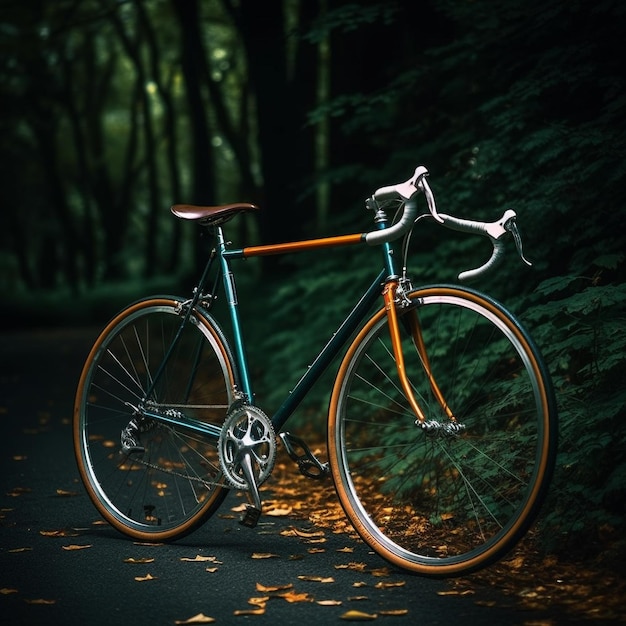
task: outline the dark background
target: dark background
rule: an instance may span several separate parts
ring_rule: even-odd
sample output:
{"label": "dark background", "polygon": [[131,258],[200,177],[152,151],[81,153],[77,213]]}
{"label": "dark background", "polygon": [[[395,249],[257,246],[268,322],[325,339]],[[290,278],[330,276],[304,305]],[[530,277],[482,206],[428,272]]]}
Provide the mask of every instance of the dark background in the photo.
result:
{"label": "dark background", "polygon": [[[206,249],[195,228],[174,219],[167,210],[174,202],[217,203],[252,200],[262,207],[259,218],[238,219],[228,231],[236,245],[364,231],[372,228],[362,202],[376,187],[406,180],[418,164],[425,164],[441,211],[479,219],[497,219],[509,205],[517,211],[532,269],[524,268],[511,249],[506,265],[478,285],[516,311],[538,341],[554,378],[560,411],[560,451],[553,492],[540,524],[540,551],[579,556],[617,569],[622,561],[626,494],[625,358],[624,167],[626,95],[622,60],[626,5],[620,1],[528,0],[495,4],[489,0],[396,2],[200,0],[0,0],[0,293],[5,330],[100,324],[127,301],[153,292],[187,290]],[[344,313],[347,301],[374,269],[366,251],[350,250],[244,266],[241,294],[255,296],[246,313],[252,357],[261,363],[258,384],[270,409],[307,362],[309,342],[321,343]],[[428,225],[415,231],[410,268],[417,282],[454,281],[458,272],[480,263],[488,252],[477,242]],[[321,393],[308,408],[318,411],[326,401]]]}

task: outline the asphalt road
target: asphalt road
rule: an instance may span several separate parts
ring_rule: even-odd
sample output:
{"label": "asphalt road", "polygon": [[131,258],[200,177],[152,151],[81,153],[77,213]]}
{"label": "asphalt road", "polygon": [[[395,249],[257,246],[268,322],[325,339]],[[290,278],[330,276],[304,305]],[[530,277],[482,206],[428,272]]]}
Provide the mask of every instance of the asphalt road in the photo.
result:
{"label": "asphalt road", "polygon": [[[0,624],[111,624],[162,625],[179,623],[202,614],[221,624],[344,624],[346,612],[357,611],[376,617],[376,623],[433,625],[456,623],[476,625],[555,624],[579,622],[537,611],[518,610],[495,590],[489,595],[456,595],[450,582],[411,576],[388,566],[357,539],[325,532],[323,539],[284,535],[285,529],[306,527],[302,520],[263,517],[256,529],[242,528],[231,510],[240,503],[235,493],[228,496],[221,510],[205,526],[180,542],[155,546],[137,545],[102,523],[79,482],[72,449],[71,422],[73,396],[82,363],[97,332],[89,329],[1,332],[0,336],[0,463]],[[270,595],[263,614],[244,614],[256,607],[248,600]],[[302,494],[316,487],[302,478]],[[360,563],[362,568],[342,567],[351,563]]]}

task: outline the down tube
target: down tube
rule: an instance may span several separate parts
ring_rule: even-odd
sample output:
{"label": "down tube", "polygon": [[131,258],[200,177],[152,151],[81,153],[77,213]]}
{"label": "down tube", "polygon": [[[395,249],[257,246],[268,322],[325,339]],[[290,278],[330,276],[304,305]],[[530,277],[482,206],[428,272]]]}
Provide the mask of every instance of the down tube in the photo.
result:
{"label": "down tube", "polygon": [[325,346],[285,400],[272,417],[272,422],[277,432],[279,431],[312,387],[337,355],[342,347],[355,330],[381,294],[381,288],[387,273],[384,269],[369,288]]}

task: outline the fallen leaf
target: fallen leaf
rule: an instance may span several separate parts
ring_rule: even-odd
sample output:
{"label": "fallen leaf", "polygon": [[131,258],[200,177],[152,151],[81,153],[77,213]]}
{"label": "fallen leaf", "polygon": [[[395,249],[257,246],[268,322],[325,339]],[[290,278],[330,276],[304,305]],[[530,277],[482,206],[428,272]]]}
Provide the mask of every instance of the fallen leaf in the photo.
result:
{"label": "fallen leaf", "polygon": [[379,611],[379,615],[392,616],[402,616],[408,614],[408,609],[392,609],[388,610],[383,610]]}
{"label": "fallen leaf", "polygon": [[342,604],[342,601],[338,600],[318,600],[320,601],[316,601],[316,603],[322,606],[338,606]]}
{"label": "fallen leaf", "polygon": [[307,593],[296,593],[294,590],[289,592],[282,593],[278,595],[285,600],[290,603],[305,602],[312,602],[313,598]]}
{"label": "fallen leaf", "polygon": [[294,527],[289,528],[285,529],[279,533],[283,536],[295,536],[303,538],[310,538],[323,537],[325,533],[321,530],[310,531],[306,530],[302,530]]}
{"label": "fallen leaf", "polygon": [[382,568],[375,569],[370,572],[372,576],[379,577],[386,577],[390,575],[390,572],[388,568],[384,567]]}
{"label": "fallen leaf", "polygon": [[220,569],[216,567],[210,567],[212,568],[207,568],[204,570],[210,573],[214,573]]}
{"label": "fallen leaf", "polygon": [[256,583],[256,590],[260,592],[269,593],[291,589],[293,588],[293,584],[289,583],[284,585],[279,585],[267,586],[260,583]]}
{"label": "fallen leaf", "polygon": [[57,495],[63,497],[71,497],[76,496],[79,494],[77,492],[64,490],[62,489],[57,489],[56,492]]}
{"label": "fallen leaf", "polygon": [[53,600],[40,598],[38,599],[27,599],[24,601],[28,604],[37,605],[52,605],[56,603],[56,600]]}
{"label": "fallen leaf", "polygon": [[202,613],[196,615],[185,620],[176,620],[174,623],[177,625],[192,624],[213,623],[216,621],[215,618],[207,616]]}
{"label": "fallen leaf", "polygon": [[254,615],[261,615],[265,613],[265,606],[253,609],[234,610],[233,615],[237,616]]}
{"label": "fallen leaf", "polygon": [[93,546],[90,544],[79,545],[77,544],[73,544],[66,546],[62,546],[62,549],[68,551],[82,550],[83,549],[90,548]]}
{"label": "fallen leaf", "polygon": [[463,590],[459,590],[453,589],[454,590],[438,591],[436,595],[445,596],[459,596],[470,595],[476,593],[472,590],[468,589]]}
{"label": "fallen leaf", "polygon": [[142,582],[156,579],[158,577],[155,577],[148,573],[145,577],[138,576],[133,579],[138,582]]}
{"label": "fallen leaf", "polygon": [[306,581],[325,583],[333,583],[335,582],[334,578],[330,577],[326,577],[306,575],[298,575],[298,579]]}
{"label": "fallen leaf", "polygon": [[398,581],[396,582],[380,582],[376,583],[375,588],[380,589],[399,587],[406,585],[406,581]]}
{"label": "fallen leaf", "polygon": [[7,551],[10,553],[17,553],[29,551],[31,551],[34,549],[31,547],[20,547],[22,548],[17,548],[9,550]]}
{"label": "fallen leaf", "polygon": [[353,596],[348,598],[349,601],[362,601],[370,599],[367,597],[369,596]]}
{"label": "fallen leaf", "polygon": [[350,547],[346,547],[336,550],[337,552],[346,553],[352,553],[354,550],[354,548]]}
{"label": "fallen leaf", "polygon": [[363,612],[355,610],[350,610],[340,616],[340,619],[351,621],[369,621],[377,619],[377,614],[370,614]]}
{"label": "fallen leaf", "polygon": [[268,553],[253,553],[251,556],[252,559],[261,559],[276,558],[280,558],[278,554]]}
{"label": "fallen leaf", "polygon": [[156,559],[147,557],[141,558],[136,558],[138,559],[131,557],[124,559],[123,563],[140,564],[145,564],[154,562],[155,560]]}
{"label": "fallen leaf", "polygon": [[183,557],[179,560],[186,562],[212,562],[222,564],[221,562],[217,561],[217,557],[213,556],[208,556],[196,555],[196,557],[192,558],[187,557]]}
{"label": "fallen leaf", "polygon": [[27,460],[28,457],[25,455],[14,455],[12,458],[12,460],[17,461],[22,461]]}
{"label": "fallen leaf", "polygon": [[9,588],[1,588],[0,591],[0,595],[7,595],[15,593],[19,593],[17,589]]}
{"label": "fallen leaf", "polygon": [[7,496],[14,497],[18,497],[24,494],[32,492],[32,489],[24,487],[15,487],[10,491],[6,493]]}
{"label": "fallen leaf", "polygon": [[346,564],[338,564],[334,565],[334,569],[350,569],[355,571],[359,571],[363,572],[367,569],[367,565],[364,563],[360,563],[353,562]]}
{"label": "fallen leaf", "polygon": [[288,516],[292,513],[293,509],[292,507],[287,507],[285,508],[275,508],[267,511],[267,512],[263,513],[268,516],[283,517]]}
{"label": "fallen leaf", "polygon": [[327,550],[324,548],[313,547],[307,549],[307,552],[311,554],[322,553],[323,553]]}
{"label": "fallen leaf", "polygon": [[49,531],[41,530],[39,531],[40,535],[50,537],[73,537],[78,536],[78,533],[73,530],[65,529],[61,529],[57,530],[53,530]]}

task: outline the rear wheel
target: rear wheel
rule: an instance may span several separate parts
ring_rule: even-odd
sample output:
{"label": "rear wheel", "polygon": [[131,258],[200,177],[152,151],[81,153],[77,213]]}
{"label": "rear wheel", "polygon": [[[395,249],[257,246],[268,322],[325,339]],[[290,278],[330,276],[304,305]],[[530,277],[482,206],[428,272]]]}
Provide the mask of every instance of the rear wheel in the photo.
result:
{"label": "rear wheel", "polygon": [[[474,291],[453,287],[429,287],[414,292],[409,296],[414,306],[400,316],[404,329],[403,348],[406,370],[416,398],[426,417],[428,428],[419,426],[399,383],[385,312],[381,310],[367,323],[352,344],[340,368],[332,396],[328,432],[329,460],[338,496],[353,526],[373,549],[396,566],[421,574],[439,576],[466,573],[487,565],[503,555],[524,535],[536,514],[548,488],[556,452],[556,409],[550,381],[537,349],[519,323],[501,305]],[[418,352],[415,325],[409,323],[411,315],[419,319],[429,367]],[[444,399],[439,401],[425,373],[428,366]],[[446,405],[457,420],[450,418]]]}
{"label": "rear wheel", "polygon": [[[226,495],[216,447],[220,429],[233,398],[234,374],[229,351],[219,329],[208,315],[196,310],[183,328],[167,361],[165,356],[181,325],[184,308],[178,300],[166,297],[143,300],[120,312],[101,333],[86,361],[76,394],[73,429],[75,453],[81,477],[91,499],[103,517],[121,532],[139,540],[158,541],[179,538],[193,530],[215,511]],[[203,433],[170,422],[141,417],[141,406],[151,411],[175,417],[179,412],[203,423],[215,425],[212,433]],[[125,452],[120,443],[121,433],[134,419],[142,451]]]}

